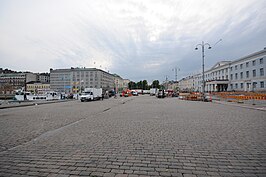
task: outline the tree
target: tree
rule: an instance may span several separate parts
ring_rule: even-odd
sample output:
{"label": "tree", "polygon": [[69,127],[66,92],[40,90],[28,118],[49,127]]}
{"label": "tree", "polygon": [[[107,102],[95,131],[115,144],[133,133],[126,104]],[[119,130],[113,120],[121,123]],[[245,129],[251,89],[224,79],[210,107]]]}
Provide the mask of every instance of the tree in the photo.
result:
{"label": "tree", "polygon": [[140,81],[138,82],[137,83],[137,89],[142,89],[143,85],[143,83],[144,82]]}
{"label": "tree", "polygon": [[154,88],[158,88],[159,90],[160,86],[159,80],[154,80],[152,83],[151,87]]}
{"label": "tree", "polygon": [[147,80],[143,80],[142,85],[143,83],[143,90],[147,90],[149,88]]}
{"label": "tree", "polygon": [[136,83],[132,81],[131,81],[128,83],[128,87],[130,90],[136,88]]}

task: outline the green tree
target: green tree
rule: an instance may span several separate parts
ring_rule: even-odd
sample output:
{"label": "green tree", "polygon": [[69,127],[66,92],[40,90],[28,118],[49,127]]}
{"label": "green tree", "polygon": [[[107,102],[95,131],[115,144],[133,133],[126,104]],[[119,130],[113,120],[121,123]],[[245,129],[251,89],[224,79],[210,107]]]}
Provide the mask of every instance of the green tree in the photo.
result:
{"label": "green tree", "polygon": [[132,81],[131,81],[128,83],[128,87],[130,90],[136,88],[136,83]]}
{"label": "green tree", "polygon": [[159,90],[160,86],[159,80],[154,80],[152,83],[151,87],[154,88],[158,88]]}
{"label": "green tree", "polygon": [[149,87],[148,84],[147,80],[143,80],[142,85],[143,83],[143,90],[148,90]]}
{"label": "green tree", "polygon": [[164,85],[162,83],[160,86],[159,84],[159,89],[166,89]]}
{"label": "green tree", "polygon": [[143,85],[143,83],[144,82],[140,81],[138,82],[137,83],[137,89],[142,89]]}

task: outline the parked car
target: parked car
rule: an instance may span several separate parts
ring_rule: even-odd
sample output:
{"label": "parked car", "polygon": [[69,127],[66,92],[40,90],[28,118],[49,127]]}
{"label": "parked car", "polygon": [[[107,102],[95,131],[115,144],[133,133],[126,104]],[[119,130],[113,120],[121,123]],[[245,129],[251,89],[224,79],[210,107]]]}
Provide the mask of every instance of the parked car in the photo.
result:
{"label": "parked car", "polygon": [[138,96],[138,92],[134,91],[131,92],[133,96]]}

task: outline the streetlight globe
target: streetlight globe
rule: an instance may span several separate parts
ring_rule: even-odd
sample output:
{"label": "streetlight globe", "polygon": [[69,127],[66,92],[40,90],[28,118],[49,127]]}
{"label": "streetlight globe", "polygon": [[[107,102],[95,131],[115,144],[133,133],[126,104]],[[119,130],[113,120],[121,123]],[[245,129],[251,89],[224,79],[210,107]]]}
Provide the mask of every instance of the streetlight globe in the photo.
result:
{"label": "streetlight globe", "polygon": [[210,45],[208,48],[209,49],[211,49]]}
{"label": "streetlight globe", "polygon": [[197,46],[195,49],[196,50],[198,50]]}

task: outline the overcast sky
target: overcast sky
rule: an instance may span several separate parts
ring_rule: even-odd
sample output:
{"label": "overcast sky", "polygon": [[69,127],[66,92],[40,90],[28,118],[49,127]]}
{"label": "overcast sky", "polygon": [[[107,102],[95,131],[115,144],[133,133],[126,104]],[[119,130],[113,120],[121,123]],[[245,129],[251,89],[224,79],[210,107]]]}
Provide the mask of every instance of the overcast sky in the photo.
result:
{"label": "overcast sky", "polygon": [[223,60],[234,60],[246,55],[263,49],[266,45],[266,0],[260,0],[128,0],[29,0],[0,0],[0,67],[19,71],[48,72],[50,68],[93,67],[116,73],[122,77],[135,81],[146,79],[150,81],[157,79],[163,81],[167,75],[170,80],[175,80],[173,68],[180,68],[178,79],[193,73],[201,72],[201,50],[195,51],[195,46],[203,40],[213,46],[219,39],[223,39],[210,50],[206,50],[206,68],[210,68],[217,62]]}

